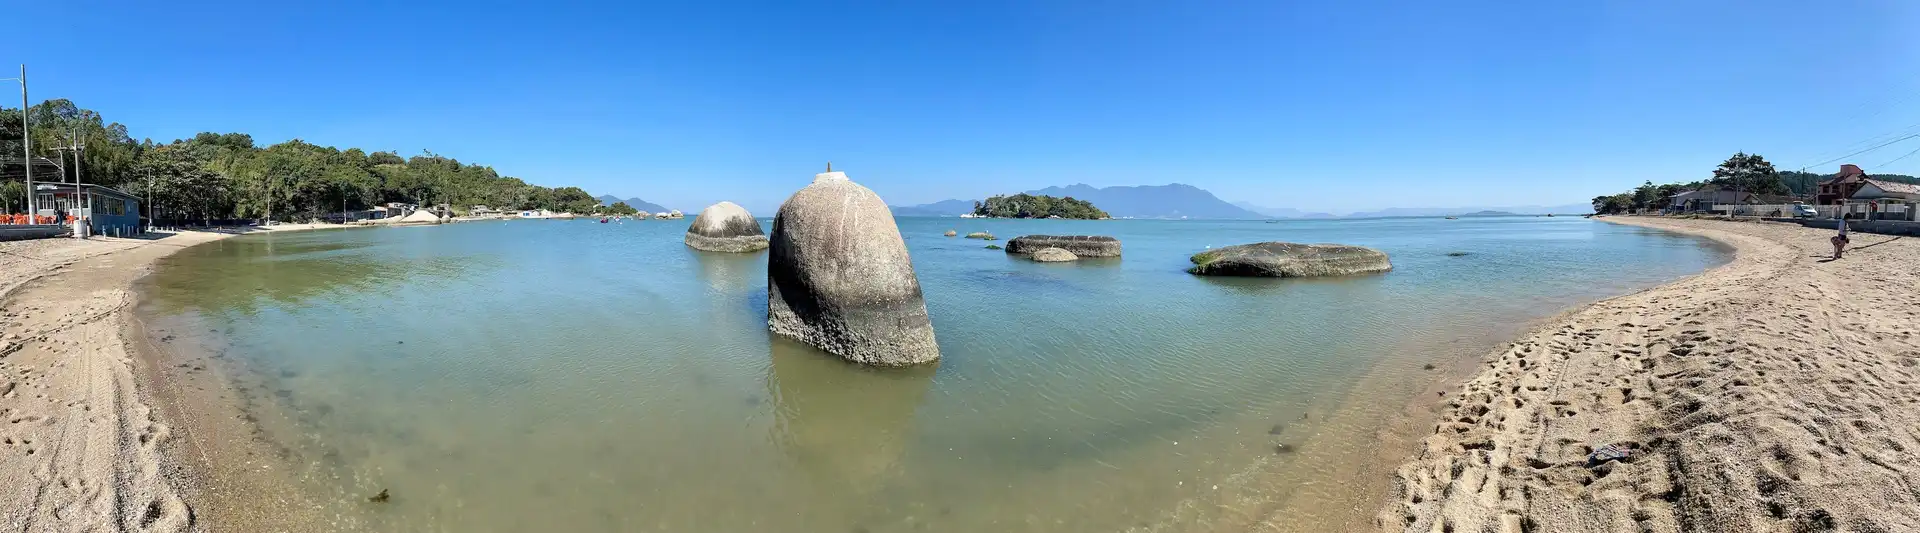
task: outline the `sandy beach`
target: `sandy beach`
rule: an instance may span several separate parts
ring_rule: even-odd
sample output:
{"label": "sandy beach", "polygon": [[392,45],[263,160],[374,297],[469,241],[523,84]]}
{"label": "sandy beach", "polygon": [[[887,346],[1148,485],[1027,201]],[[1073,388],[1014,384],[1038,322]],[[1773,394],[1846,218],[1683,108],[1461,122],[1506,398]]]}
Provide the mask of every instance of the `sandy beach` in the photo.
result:
{"label": "sandy beach", "polygon": [[[1614,217],[1611,222],[1703,235],[1736,247],[1736,258],[1726,265],[1664,286],[1600,302],[1548,323],[1491,355],[1479,375],[1443,395],[1442,415],[1416,459],[1398,468],[1396,495],[1375,519],[1382,530],[1415,532],[1752,531],[1912,531],[1920,515],[1920,344],[1914,333],[1920,314],[1920,240],[1856,233],[1846,258],[1829,262],[1831,232],[1786,224]],[[1589,452],[1611,443],[1627,456],[1590,465]]]}
{"label": "sandy beach", "polygon": [[180,496],[182,477],[160,449],[171,433],[139,386],[139,371],[122,335],[133,300],[131,285],[154,261],[184,247],[225,237],[216,233],[186,232],[143,239],[95,238],[90,240],[52,239],[0,243],[8,267],[0,279],[0,407],[0,479],[9,480],[0,486],[0,526],[19,531],[181,531],[193,527],[194,516]]}

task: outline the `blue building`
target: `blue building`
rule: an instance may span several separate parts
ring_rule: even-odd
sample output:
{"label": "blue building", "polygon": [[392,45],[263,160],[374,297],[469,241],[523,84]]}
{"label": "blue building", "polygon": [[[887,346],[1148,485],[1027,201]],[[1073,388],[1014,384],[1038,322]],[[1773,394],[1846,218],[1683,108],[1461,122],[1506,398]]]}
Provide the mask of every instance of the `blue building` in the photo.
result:
{"label": "blue building", "polygon": [[91,233],[96,235],[115,236],[126,236],[143,232],[139,199],[122,191],[102,186],[53,183],[35,183],[36,200],[35,207],[39,209],[39,214],[46,216],[71,216],[88,221]]}

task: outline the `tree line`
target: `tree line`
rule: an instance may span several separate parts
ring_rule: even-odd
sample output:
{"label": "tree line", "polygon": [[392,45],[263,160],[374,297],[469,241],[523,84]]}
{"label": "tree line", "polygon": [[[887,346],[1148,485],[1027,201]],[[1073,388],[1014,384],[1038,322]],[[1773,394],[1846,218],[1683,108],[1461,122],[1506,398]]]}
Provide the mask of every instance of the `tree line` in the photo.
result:
{"label": "tree line", "polygon": [[[1656,185],[1649,180],[1634,189],[1619,194],[1598,196],[1592,199],[1595,212],[1601,214],[1614,214],[1643,209],[1658,209],[1666,207],[1668,198],[1681,193],[1698,190],[1710,186],[1764,196],[1811,196],[1816,192],[1818,183],[1833,178],[1838,174],[1820,174],[1798,171],[1778,171],[1760,155],[1738,152],[1714,169],[1709,180]],[[1920,178],[1891,174],[1875,174],[1871,179],[1908,183],[1920,183]]]}
{"label": "tree line", "polygon": [[974,203],[974,215],[1007,218],[1041,218],[1054,217],[1076,219],[1100,219],[1109,218],[1108,214],[1088,202],[1070,197],[1059,198],[1050,196],[1021,193],[1009,196],[997,195]]}
{"label": "tree line", "polygon": [[[270,220],[306,220],[341,211],[365,209],[391,201],[427,205],[445,204],[462,213],[472,204],[512,210],[539,209],[585,213],[599,209],[598,199],[576,187],[548,188],[499,174],[489,166],[465,163],[429,152],[403,157],[396,152],[320,146],[297,139],[262,147],[247,133],[205,133],[164,143],[132,139],[124,125],[105,121],[101,115],[59,98],[30,107],[33,156],[61,162],[55,176],[44,175],[42,163],[34,165],[34,181],[72,181],[76,172],[85,183],[109,186],[153,201],[164,218],[195,220],[253,219]],[[7,210],[20,210],[26,194],[20,162],[22,125],[19,108],[0,108],[0,161],[8,162],[0,188]],[[81,162],[76,166],[69,152],[58,149],[77,143],[84,146]]]}

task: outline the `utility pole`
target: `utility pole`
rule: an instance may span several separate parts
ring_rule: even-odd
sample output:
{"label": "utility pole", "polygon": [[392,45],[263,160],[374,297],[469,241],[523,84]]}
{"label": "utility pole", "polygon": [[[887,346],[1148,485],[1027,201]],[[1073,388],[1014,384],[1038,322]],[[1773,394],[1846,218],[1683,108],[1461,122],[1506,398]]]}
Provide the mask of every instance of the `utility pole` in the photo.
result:
{"label": "utility pole", "polygon": [[152,170],[147,168],[148,186],[146,189],[146,199],[147,217],[149,224],[146,229],[148,232],[152,231],[154,223],[154,208],[152,204],[152,192],[154,181]]}
{"label": "utility pole", "polygon": [[21,84],[22,104],[23,162],[27,192],[27,206],[29,222],[36,222],[37,212],[35,205],[36,193],[31,175],[30,107],[28,98],[26,74],[26,67],[22,63],[20,76],[17,81]]}

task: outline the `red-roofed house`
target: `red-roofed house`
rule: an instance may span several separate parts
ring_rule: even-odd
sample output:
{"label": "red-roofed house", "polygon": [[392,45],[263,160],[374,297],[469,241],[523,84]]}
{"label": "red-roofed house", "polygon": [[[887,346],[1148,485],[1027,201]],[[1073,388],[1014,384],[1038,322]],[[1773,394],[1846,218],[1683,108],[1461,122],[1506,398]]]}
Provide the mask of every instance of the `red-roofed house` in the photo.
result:
{"label": "red-roofed house", "polygon": [[1819,183],[1816,190],[1815,203],[1819,205],[1828,205],[1839,204],[1850,198],[1862,187],[1867,176],[1860,168],[1852,164],[1843,164],[1840,171],[1835,177]]}

